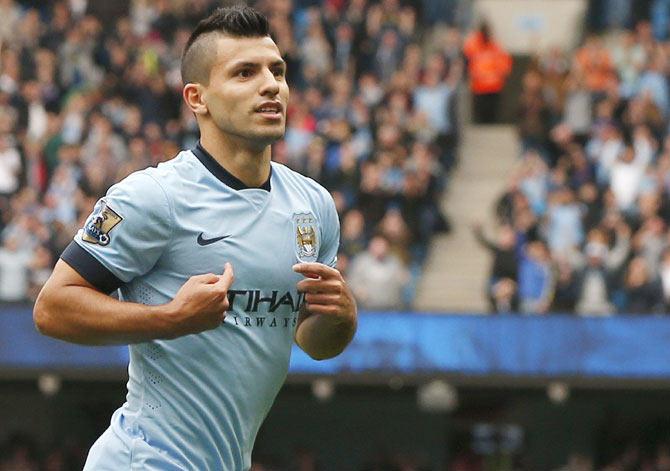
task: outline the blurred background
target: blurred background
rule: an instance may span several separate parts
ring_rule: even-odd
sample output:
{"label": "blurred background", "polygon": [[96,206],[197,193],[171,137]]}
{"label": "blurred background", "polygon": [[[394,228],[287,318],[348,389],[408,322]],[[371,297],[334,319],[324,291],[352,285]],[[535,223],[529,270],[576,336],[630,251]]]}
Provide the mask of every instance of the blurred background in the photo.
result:
{"label": "blurred background", "polygon": [[[268,15],[275,39],[288,64],[291,93],[286,138],[273,147],[273,158],[321,182],[335,198],[342,229],[338,268],[346,275],[362,310],[355,343],[339,358],[316,363],[295,349],[289,377],[258,437],[253,471],[352,471],[670,470],[670,258],[670,86],[670,0],[265,0],[250,3]],[[181,102],[180,54],[193,26],[224,0],[0,0],[0,471],[80,470],[87,451],[125,396],[127,348],[81,348],[39,336],[32,325],[31,305],[61,252],[109,186],[134,171],[170,158],[199,140],[195,119]]]}

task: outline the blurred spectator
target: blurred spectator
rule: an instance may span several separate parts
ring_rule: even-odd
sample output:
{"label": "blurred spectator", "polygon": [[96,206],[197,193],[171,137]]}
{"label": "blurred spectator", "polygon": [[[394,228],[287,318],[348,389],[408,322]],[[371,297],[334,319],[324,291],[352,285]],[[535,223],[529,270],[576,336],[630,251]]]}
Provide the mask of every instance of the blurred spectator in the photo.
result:
{"label": "blurred spectator", "polygon": [[542,76],[539,72],[531,69],[524,76],[522,82],[522,90],[519,98],[518,113],[518,129],[523,152],[530,149],[542,150],[546,146],[545,139],[549,122],[549,105],[544,95]]}
{"label": "blurred spectator", "polygon": [[351,258],[364,250],[366,246],[365,221],[363,214],[358,209],[352,209],[344,216],[341,228],[340,245],[341,245],[340,252]]}
{"label": "blurred spectator", "polygon": [[625,303],[624,308],[624,312],[635,313],[643,313],[660,312],[662,300],[662,289],[658,281],[649,270],[643,257],[635,257],[629,263],[627,272],[624,281]]}
{"label": "blurred spectator", "polygon": [[455,160],[456,130],[452,121],[455,115],[452,109],[454,101],[453,96],[457,84],[460,79],[460,65],[454,64],[450,73],[450,80],[445,80],[440,75],[439,69],[430,68],[426,71],[421,84],[414,91],[413,101],[419,122],[425,123],[424,133],[429,132],[434,136],[436,143],[441,150],[442,162],[447,168],[451,167]]}
{"label": "blurred spectator", "polygon": [[659,470],[665,470],[670,469],[670,444],[664,443],[658,446],[655,459],[655,468]]}
{"label": "blurred spectator", "polygon": [[669,102],[668,89],[668,84],[665,72],[667,65],[667,59],[664,54],[656,53],[649,59],[646,67],[640,77],[639,82],[639,92],[642,96],[647,95],[663,115],[667,115]]}
{"label": "blurred spectator", "polygon": [[308,449],[303,447],[299,447],[295,450],[293,459],[289,469],[296,471],[316,471],[320,468],[318,464],[317,453],[313,450]]}
{"label": "blurred spectator", "polygon": [[570,129],[578,142],[585,142],[591,127],[593,110],[593,99],[586,85],[583,75],[579,73],[573,73],[568,76],[565,83],[566,93],[564,104],[563,121]]}
{"label": "blurred spectator", "polygon": [[488,280],[486,293],[492,308],[496,312],[509,312],[517,308],[516,303],[516,287],[518,267],[516,244],[516,235],[512,227],[504,225],[500,227],[497,241],[495,242],[487,238],[480,223],[473,227],[473,231],[478,242],[484,246],[492,254],[493,259]]}
{"label": "blurred spectator", "polygon": [[17,149],[12,143],[13,139],[9,134],[0,135],[0,196],[10,196],[19,188],[19,178],[21,170],[21,157]]}
{"label": "blurred spectator", "polygon": [[390,244],[385,237],[377,235],[370,240],[367,250],[357,255],[353,258],[349,272],[349,283],[361,309],[380,310],[398,310],[404,307],[402,297],[403,286],[409,281],[409,276],[400,259],[390,251]]}
{"label": "blurred spectator", "polygon": [[632,146],[625,146],[619,154],[618,159],[611,165],[610,186],[619,209],[625,212],[629,212],[633,211],[641,185],[646,163],[641,161]]}
{"label": "blurred spectator", "polygon": [[604,92],[611,81],[615,79],[613,63],[609,52],[605,47],[600,37],[593,35],[587,37],[583,46],[576,51],[575,56],[574,70],[578,73],[584,75],[585,84],[589,91],[594,92]]}
{"label": "blurred spectator", "polygon": [[634,251],[643,259],[648,270],[652,273],[656,273],[662,253],[667,244],[666,228],[663,220],[659,216],[652,215],[641,221],[641,226],[633,237],[632,244]]}
{"label": "blurred spectator", "polygon": [[660,273],[659,274],[661,285],[663,300],[665,308],[664,310],[667,311],[670,306],[670,248],[666,248],[663,253],[659,269]]}
{"label": "blurred spectator", "polygon": [[466,40],[464,46],[464,53],[468,60],[468,68],[471,88],[473,95],[473,109],[475,122],[489,124],[496,122],[499,109],[500,94],[504,87],[506,79],[511,71],[512,60],[508,53],[493,38],[488,22],[482,22],[478,30],[470,35]]}
{"label": "blurred spectator", "polygon": [[557,469],[556,471],[593,471],[594,469],[593,459],[587,455],[580,453],[572,453],[569,457],[567,463],[563,466]]}
{"label": "blurred spectator", "polygon": [[628,256],[630,248],[630,229],[624,222],[618,223],[614,247],[610,250],[606,235],[602,230],[594,229],[589,233],[584,252],[586,256],[586,265],[579,274],[579,285],[581,289],[576,308],[579,314],[590,315],[603,315],[612,314],[615,308],[612,302],[612,289],[615,283],[615,277],[619,272]]}
{"label": "blurred spectator", "polygon": [[550,260],[550,255],[547,246],[541,241],[537,240],[528,243],[522,252],[519,267],[519,289],[518,287],[520,308],[521,312],[527,314],[543,314],[547,312],[550,306],[552,298],[554,281]]}
{"label": "blurred spectator", "polygon": [[593,136],[587,148],[591,158],[594,162],[596,171],[596,181],[600,186],[604,186],[608,184],[610,179],[611,168],[623,150],[624,144],[620,131],[617,127],[610,123],[603,123],[595,136]]}
{"label": "blurred spectator", "polygon": [[582,211],[577,202],[573,191],[566,187],[559,187],[549,196],[549,200],[547,214],[547,239],[551,253],[555,256],[563,254],[566,255],[576,247],[580,246],[583,240]]}
{"label": "blurred spectator", "polygon": [[587,182],[579,187],[579,199],[582,206],[582,219],[585,232],[589,231],[597,226],[602,218],[602,203],[600,199],[600,194],[596,185],[591,182]]}
{"label": "blurred spectator", "polygon": [[670,2],[667,0],[653,0],[651,6],[651,20],[655,39],[662,41],[667,40],[669,31],[670,23],[669,19],[670,17]]}
{"label": "blurred spectator", "polygon": [[411,246],[410,241],[411,235],[399,209],[391,206],[386,212],[384,216],[378,225],[377,232],[381,235],[386,238],[389,243],[390,252],[400,259],[404,265],[408,265],[411,260],[411,253],[409,249]]}
{"label": "blurred spectator", "polygon": [[8,41],[14,35],[21,18],[21,10],[19,5],[13,0],[0,0],[0,17],[4,19],[0,24],[0,42]]}
{"label": "blurred spectator", "polygon": [[332,67],[330,46],[326,38],[320,18],[318,10],[314,9],[309,12],[309,22],[306,36],[300,44],[300,55],[305,72],[308,77],[315,80],[323,76],[330,71]]}
{"label": "blurred spectator", "polygon": [[4,449],[0,451],[0,471],[39,471],[39,463],[36,454],[36,448],[32,440],[26,436],[17,433],[12,435],[4,445]]}
{"label": "blurred spectator", "polygon": [[534,150],[530,150],[523,155],[521,165],[517,174],[515,177],[518,181],[519,188],[528,201],[529,207],[535,215],[541,216],[545,213],[547,205],[547,196],[549,188],[549,175],[547,166],[541,157],[539,153]]}
{"label": "blurred spectator", "polygon": [[558,258],[555,262],[555,282],[554,293],[550,310],[554,312],[563,313],[571,313],[575,311],[575,307],[580,293],[580,287],[578,284],[577,275],[572,265],[568,259],[562,258]]}
{"label": "blurred spectator", "polygon": [[21,244],[19,239],[15,237],[6,237],[0,249],[0,301],[10,302],[23,301],[27,299],[29,283],[29,273],[28,269],[31,259],[31,254],[26,250],[21,248]]}
{"label": "blurred spectator", "polygon": [[612,51],[612,57],[621,81],[620,88],[622,96],[627,97],[633,95],[636,91],[640,73],[644,70],[644,66],[647,60],[648,51],[643,46],[637,42],[634,31],[622,31],[620,36]]}

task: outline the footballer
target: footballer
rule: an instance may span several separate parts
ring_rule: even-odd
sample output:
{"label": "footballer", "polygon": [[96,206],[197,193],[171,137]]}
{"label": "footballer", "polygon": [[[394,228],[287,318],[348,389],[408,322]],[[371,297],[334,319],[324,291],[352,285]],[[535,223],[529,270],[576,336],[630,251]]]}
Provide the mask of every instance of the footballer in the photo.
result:
{"label": "footballer", "polygon": [[[269,33],[268,20],[252,8],[239,6],[219,9],[198,24],[188,40],[182,58],[183,98],[197,118],[201,136],[198,145],[155,167],[136,172],[110,188],[62,255],[36,302],[33,318],[40,333],[68,341],[88,345],[129,344],[130,355],[126,402],[112,415],[110,426],[92,446],[84,469],[97,471],[144,470],[249,470],[256,434],[285,379],[293,341],[316,360],[337,356],[351,341],[357,326],[357,309],[352,294],[335,266],[339,240],[339,225],[334,203],[328,192],[316,182],[272,161],[270,145],[284,135],[289,89],[286,80],[286,65]],[[108,295],[118,290],[118,299]]]}

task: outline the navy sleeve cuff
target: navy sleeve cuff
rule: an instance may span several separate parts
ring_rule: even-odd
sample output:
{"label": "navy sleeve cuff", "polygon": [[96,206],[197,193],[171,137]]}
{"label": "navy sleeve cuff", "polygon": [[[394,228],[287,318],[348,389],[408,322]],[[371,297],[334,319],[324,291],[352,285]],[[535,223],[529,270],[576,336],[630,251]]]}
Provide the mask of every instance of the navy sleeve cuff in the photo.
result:
{"label": "navy sleeve cuff", "polygon": [[125,283],[117,277],[88,252],[73,240],[59,257],[69,265],[85,279],[100,291],[108,294],[114,291]]}

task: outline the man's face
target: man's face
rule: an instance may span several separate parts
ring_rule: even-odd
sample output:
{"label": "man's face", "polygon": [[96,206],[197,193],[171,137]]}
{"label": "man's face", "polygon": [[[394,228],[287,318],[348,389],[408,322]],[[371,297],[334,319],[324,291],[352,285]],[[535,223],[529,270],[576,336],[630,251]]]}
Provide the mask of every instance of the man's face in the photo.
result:
{"label": "man's face", "polygon": [[286,66],[274,41],[269,37],[242,38],[220,35],[217,39],[217,56],[211,69],[209,85],[204,86],[203,99],[206,104],[210,116],[218,128],[225,133],[246,140],[251,140],[260,147],[264,147],[283,137],[285,131],[286,111],[289,95],[289,90],[285,75]]}

